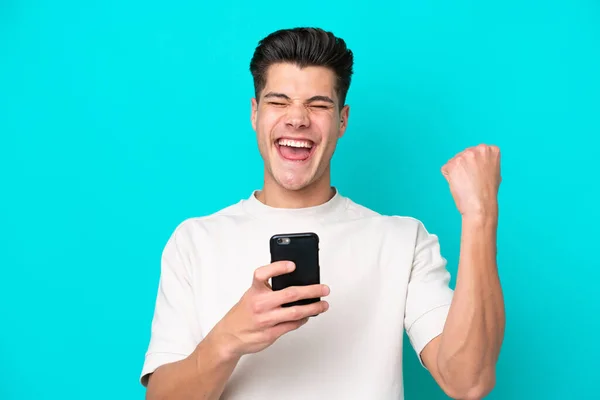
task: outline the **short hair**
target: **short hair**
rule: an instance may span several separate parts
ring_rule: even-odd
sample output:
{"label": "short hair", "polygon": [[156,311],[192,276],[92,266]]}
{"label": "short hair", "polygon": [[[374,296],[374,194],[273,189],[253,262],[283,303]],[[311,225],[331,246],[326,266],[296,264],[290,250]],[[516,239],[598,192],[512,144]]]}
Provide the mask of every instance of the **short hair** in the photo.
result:
{"label": "short hair", "polygon": [[345,104],[346,96],[349,89],[353,72],[353,52],[347,48],[345,41],[332,33],[319,28],[303,27],[294,28],[277,30],[259,41],[250,63],[250,71],[253,77],[255,94],[257,101],[266,84],[266,74],[269,67],[273,64],[285,62],[294,64],[301,68],[309,66],[321,66],[331,69],[337,78],[335,89],[340,101],[340,108]]}

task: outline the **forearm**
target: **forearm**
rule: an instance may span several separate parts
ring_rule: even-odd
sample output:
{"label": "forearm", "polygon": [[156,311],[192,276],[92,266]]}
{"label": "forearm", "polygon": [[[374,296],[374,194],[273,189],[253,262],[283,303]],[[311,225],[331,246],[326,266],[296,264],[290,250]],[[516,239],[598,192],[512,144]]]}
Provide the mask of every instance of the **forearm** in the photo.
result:
{"label": "forearm", "polygon": [[503,339],[505,322],[503,297],[498,275],[496,260],[496,239],[497,217],[485,218],[463,219],[461,240],[460,257],[455,294],[441,339],[438,355],[438,368],[445,382],[451,386],[457,394],[466,398],[477,398],[486,394],[493,387],[495,379],[495,366]]}
{"label": "forearm", "polygon": [[149,381],[146,399],[151,400],[165,399],[174,400],[178,399],[211,400],[218,400],[222,393],[226,384],[238,362],[239,358],[229,354],[223,346],[214,339],[209,336],[201,342],[190,356],[180,361],[162,366],[155,371]]}

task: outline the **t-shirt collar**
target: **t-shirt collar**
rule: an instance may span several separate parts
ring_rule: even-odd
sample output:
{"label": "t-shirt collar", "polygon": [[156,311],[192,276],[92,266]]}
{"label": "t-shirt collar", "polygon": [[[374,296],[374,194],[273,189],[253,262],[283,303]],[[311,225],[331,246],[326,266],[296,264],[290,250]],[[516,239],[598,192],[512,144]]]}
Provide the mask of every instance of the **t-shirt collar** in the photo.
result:
{"label": "t-shirt collar", "polygon": [[243,201],[243,206],[246,211],[256,216],[263,217],[278,217],[285,218],[289,217],[296,218],[316,218],[321,219],[329,216],[333,216],[345,208],[345,203],[344,198],[334,186],[333,189],[335,193],[333,197],[326,202],[322,204],[314,206],[301,208],[281,208],[269,206],[263,203],[256,197],[258,190],[253,191],[249,197]]}

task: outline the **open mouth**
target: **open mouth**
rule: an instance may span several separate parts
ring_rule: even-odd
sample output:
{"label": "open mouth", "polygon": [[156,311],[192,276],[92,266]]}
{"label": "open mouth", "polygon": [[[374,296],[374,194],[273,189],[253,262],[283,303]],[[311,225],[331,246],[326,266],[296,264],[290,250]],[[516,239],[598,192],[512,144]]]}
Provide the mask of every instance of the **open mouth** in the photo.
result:
{"label": "open mouth", "polygon": [[276,141],[275,143],[281,157],[287,160],[292,161],[300,162],[308,160],[313,153],[316,147],[315,143],[309,140],[301,139],[287,139],[283,138]]}

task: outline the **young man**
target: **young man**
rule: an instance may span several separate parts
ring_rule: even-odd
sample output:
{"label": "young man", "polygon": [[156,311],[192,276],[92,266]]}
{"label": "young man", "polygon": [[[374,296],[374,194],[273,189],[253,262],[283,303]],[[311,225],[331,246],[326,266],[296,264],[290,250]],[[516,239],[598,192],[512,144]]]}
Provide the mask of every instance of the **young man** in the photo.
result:
{"label": "young man", "polygon": [[[251,119],[265,168],[263,189],[213,215],[186,220],[175,230],[165,248],[150,342],[141,377],[150,399],[402,399],[402,353],[404,329],[422,363],[445,392],[455,399],[479,399],[489,392],[495,384],[495,367],[503,338],[504,310],[496,263],[497,193],[500,181],[499,154],[497,147],[481,145],[461,152],[441,168],[463,219],[460,258],[455,292],[448,287],[449,275],[436,238],[416,218],[380,215],[342,196],[330,181],[330,162],[338,140],[346,130],[350,108],[344,102],[351,80],[353,56],[344,41],[321,29],[293,29],[274,32],[259,43],[250,65],[255,85]],[[287,262],[270,263],[268,240],[273,234],[313,231],[320,236],[321,284],[272,291],[269,278],[290,272],[294,266]],[[293,307],[281,307],[285,302],[322,296],[318,303]]]}

